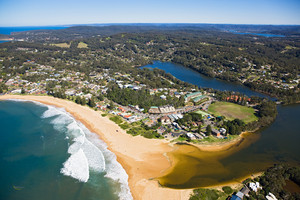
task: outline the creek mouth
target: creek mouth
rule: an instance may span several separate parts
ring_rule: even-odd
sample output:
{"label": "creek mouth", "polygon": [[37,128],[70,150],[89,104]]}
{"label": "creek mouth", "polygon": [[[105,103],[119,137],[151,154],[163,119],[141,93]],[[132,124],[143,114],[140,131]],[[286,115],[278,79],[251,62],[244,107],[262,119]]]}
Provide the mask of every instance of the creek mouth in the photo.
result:
{"label": "creek mouth", "polygon": [[[287,163],[293,165],[300,165],[300,145],[299,147],[300,136],[299,132],[300,128],[300,104],[284,106],[279,105],[277,119],[269,126],[256,132],[256,134],[246,136],[240,144],[225,151],[205,152],[192,145],[176,145],[178,149],[168,154],[172,161],[172,167],[166,170],[164,174],[157,179],[162,186],[179,189],[214,186],[229,183],[238,183],[248,176],[265,170],[274,164],[279,163]],[[266,95],[253,91],[244,86],[206,77],[189,69],[182,66],[171,63],[165,63],[156,61],[151,65],[147,65],[140,68],[158,68],[164,70],[179,79],[202,87],[209,87],[215,89],[240,92],[249,96],[253,95],[263,97],[267,97]]]}

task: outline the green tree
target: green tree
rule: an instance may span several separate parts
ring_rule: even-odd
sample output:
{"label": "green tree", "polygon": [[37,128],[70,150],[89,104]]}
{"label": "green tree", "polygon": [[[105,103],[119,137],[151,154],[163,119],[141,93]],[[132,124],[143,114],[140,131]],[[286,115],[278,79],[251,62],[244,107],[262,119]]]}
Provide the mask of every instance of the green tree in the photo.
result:
{"label": "green tree", "polygon": [[75,103],[80,104],[81,104],[81,100],[80,96],[76,96]]}
{"label": "green tree", "polygon": [[81,105],[86,105],[86,100],[84,96],[81,100]]}
{"label": "green tree", "polygon": [[199,125],[198,128],[198,132],[200,135],[201,131],[201,125]]}
{"label": "green tree", "polygon": [[89,98],[88,105],[88,106],[93,108],[94,106],[95,108],[96,104],[93,97],[90,99]]}
{"label": "green tree", "polygon": [[233,192],[232,188],[228,186],[224,186],[223,188],[222,186],[222,190],[227,194],[229,194],[233,193]]}
{"label": "green tree", "polygon": [[206,135],[211,135],[212,131],[211,125],[208,125],[206,128]]}

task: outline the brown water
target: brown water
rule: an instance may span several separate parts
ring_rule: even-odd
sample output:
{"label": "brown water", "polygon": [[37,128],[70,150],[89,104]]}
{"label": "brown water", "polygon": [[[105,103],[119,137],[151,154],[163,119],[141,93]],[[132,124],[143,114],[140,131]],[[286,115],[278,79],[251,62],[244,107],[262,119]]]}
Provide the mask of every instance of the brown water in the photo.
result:
{"label": "brown water", "polygon": [[295,165],[300,165],[300,120],[300,105],[292,106],[278,106],[279,115],[273,124],[269,127],[257,133],[246,136],[242,143],[225,151],[213,152],[205,152],[192,145],[176,145],[176,150],[169,154],[170,157],[173,161],[173,165],[170,169],[166,170],[165,175],[158,179],[161,185],[173,188],[186,188],[205,187],[234,182],[240,182],[246,177],[252,174],[262,171],[276,163],[289,163]]}
{"label": "brown water", "polygon": [[292,193],[299,193],[300,195],[300,186],[298,185],[294,182],[290,180],[287,180],[286,182],[286,186],[285,184],[284,189]]}

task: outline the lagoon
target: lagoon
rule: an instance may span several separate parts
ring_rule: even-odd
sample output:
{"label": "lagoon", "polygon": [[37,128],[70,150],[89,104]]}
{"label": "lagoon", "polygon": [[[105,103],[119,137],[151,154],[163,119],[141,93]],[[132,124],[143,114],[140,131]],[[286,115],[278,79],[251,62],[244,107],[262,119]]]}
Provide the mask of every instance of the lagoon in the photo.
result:
{"label": "lagoon", "polygon": [[268,96],[254,91],[240,84],[232,83],[205,76],[191,69],[185,67],[181,65],[175,64],[170,62],[166,62],[154,61],[153,64],[146,65],[141,67],[141,69],[146,68],[157,68],[163,70],[168,73],[172,74],[175,77],[182,81],[184,81],[198,86],[204,88],[211,88],[223,91],[233,91],[241,93],[246,95],[250,97],[251,96],[255,96],[271,98]]}
{"label": "lagoon", "polygon": [[286,37],[283,35],[270,34],[258,33],[244,32],[239,32],[231,30],[228,31],[234,34],[245,35],[253,35],[267,37]]}

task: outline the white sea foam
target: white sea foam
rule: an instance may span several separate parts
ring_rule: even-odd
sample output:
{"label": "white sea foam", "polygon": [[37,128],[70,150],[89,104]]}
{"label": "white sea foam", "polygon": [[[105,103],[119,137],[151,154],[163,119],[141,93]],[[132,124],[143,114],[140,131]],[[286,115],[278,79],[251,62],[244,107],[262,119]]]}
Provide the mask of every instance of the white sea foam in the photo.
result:
{"label": "white sea foam", "polygon": [[86,134],[88,139],[91,141],[102,151],[106,161],[106,173],[105,177],[112,179],[114,182],[118,182],[120,187],[120,190],[118,194],[120,200],[129,200],[133,199],[130,190],[128,183],[128,176],[126,172],[119,162],[118,164],[115,154],[108,150],[107,147],[106,143],[105,143],[101,140],[100,140],[98,136],[92,133],[88,130],[84,130]]}
{"label": "white sea foam", "polygon": [[72,154],[64,164],[64,168],[61,169],[61,173],[62,173],[67,176],[70,176],[83,182],[87,182],[89,178],[89,166],[88,161],[82,149],[79,149],[76,153]]}
{"label": "white sea foam", "polygon": [[124,200],[129,200],[133,199],[128,185],[128,176],[122,166],[117,162],[115,154],[108,150],[106,145],[103,141],[99,139],[99,136],[95,134],[90,132],[83,124],[76,120],[68,113],[63,109],[56,108],[48,105],[48,110],[44,112],[42,118],[46,118],[55,117],[51,121],[58,130],[62,130],[61,129],[66,127],[67,137],[71,145],[69,147],[67,152],[71,155],[66,162],[65,162],[61,171],[64,175],[70,176],[79,180],[83,182],[87,182],[89,178],[89,169],[98,172],[106,172],[105,177],[109,178],[118,184],[120,188],[118,192],[119,199]]}

